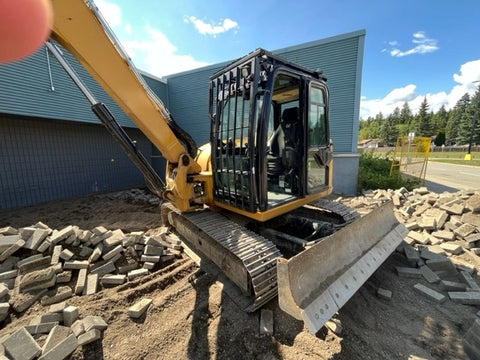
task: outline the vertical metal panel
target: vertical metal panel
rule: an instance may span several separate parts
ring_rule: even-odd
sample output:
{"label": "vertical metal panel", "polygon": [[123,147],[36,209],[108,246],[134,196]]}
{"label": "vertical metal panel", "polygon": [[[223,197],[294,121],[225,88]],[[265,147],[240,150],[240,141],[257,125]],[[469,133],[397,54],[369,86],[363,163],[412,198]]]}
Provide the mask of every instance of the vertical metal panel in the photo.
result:
{"label": "vertical metal panel", "polygon": [[[145,184],[143,177],[120,147],[102,126],[98,125],[40,119],[17,118],[7,115],[0,115],[0,210],[30,205],[43,202],[126,188]],[[151,144],[138,129],[128,129],[128,133],[137,143],[140,149],[148,159],[151,155]]]}
{"label": "vertical metal panel", "polygon": [[[20,115],[53,119],[58,119],[99,124],[99,121],[90,109],[90,104],[76,86],[54,57],[43,47],[30,57],[14,63],[0,65],[0,113]],[[62,50],[67,59],[98,100],[104,102],[115,116],[120,125],[128,127],[137,127],[133,123],[120,108],[94,80],[80,64],[66,50]]]}
{"label": "vertical metal panel", "polygon": [[190,134],[199,145],[209,142],[210,132],[210,120],[208,116],[209,77],[224,66],[214,66],[167,77],[168,93],[168,103],[169,109],[175,120],[180,126]]}

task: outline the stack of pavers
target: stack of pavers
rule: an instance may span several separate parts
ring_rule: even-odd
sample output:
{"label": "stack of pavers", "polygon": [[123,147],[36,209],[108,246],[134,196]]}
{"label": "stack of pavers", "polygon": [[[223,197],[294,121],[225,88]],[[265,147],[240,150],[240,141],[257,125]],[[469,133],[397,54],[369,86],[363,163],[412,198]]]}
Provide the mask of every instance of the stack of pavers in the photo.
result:
{"label": "stack of pavers", "polygon": [[[419,294],[439,303],[449,300],[457,303],[480,306],[480,287],[477,282],[476,268],[480,268],[480,191],[462,191],[455,193],[434,194],[422,187],[409,192],[404,188],[397,190],[379,190],[368,192],[361,197],[343,201],[366,212],[386,201],[393,201],[396,215],[409,229],[409,233],[397,250],[405,256],[406,265],[395,268],[399,276],[420,279],[413,287]],[[464,339],[465,351],[473,358],[480,358],[480,320],[476,319]],[[480,317],[480,311],[476,315]]]}
{"label": "stack of pavers", "polygon": [[[103,332],[108,326],[101,316],[87,316],[82,319],[78,318],[79,311],[77,307],[71,306],[66,306],[65,301],[51,305],[46,314],[34,318],[29,325],[20,327],[10,334],[4,336],[0,341],[2,348],[0,349],[3,353],[0,357],[16,360],[38,358],[44,360],[50,359],[61,360],[68,358],[79,346],[83,346],[102,339]],[[36,339],[43,335],[47,335],[41,347]]]}
{"label": "stack of pavers", "polygon": [[[421,187],[410,192],[404,188],[397,190],[378,190],[366,193],[363,197],[353,199],[348,201],[351,206],[368,209],[377,206],[386,201],[392,200],[395,207],[395,214],[410,231],[397,251],[404,253],[409,266],[397,267],[398,276],[423,279],[427,282],[428,286],[421,283],[415,284],[415,289],[439,303],[449,299],[463,304],[480,305],[480,287],[473,277],[475,270],[475,266],[480,266],[480,211],[480,192],[466,191],[439,194],[431,193],[426,188]],[[452,255],[464,255],[465,261]],[[473,266],[468,265],[473,262]]]}
{"label": "stack of pavers", "polygon": [[46,306],[59,303],[75,295],[79,296],[94,294],[102,288],[119,285],[145,275],[160,268],[182,256],[181,240],[163,226],[152,236],[147,236],[142,232],[133,232],[125,234],[122,230],[108,230],[102,226],[89,230],[83,230],[76,226],[71,225],[59,230],[53,230],[41,222],[32,226],[18,229],[9,226],[0,229],[0,320],[4,321],[12,310],[18,313],[24,312],[37,301]]}

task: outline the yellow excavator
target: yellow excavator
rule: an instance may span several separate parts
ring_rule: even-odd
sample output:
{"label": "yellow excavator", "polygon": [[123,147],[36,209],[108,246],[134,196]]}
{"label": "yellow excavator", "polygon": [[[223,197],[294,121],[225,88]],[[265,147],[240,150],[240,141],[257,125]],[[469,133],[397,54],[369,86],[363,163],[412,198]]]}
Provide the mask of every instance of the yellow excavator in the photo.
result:
{"label": "yellow excavator", "polygon": [[[362,218],[354,211],[342,204],[325,200],[332,190],[332,144],[329,138],[329,95],[325,77],[320,72],[307,69],[287,61],[261,48],[232,63],[210,78],[209,97],[209,112],[211,124],[210,143],[197,148],[191,136],[177,126],[163,104],[146,85],[93,2],[86,0],[53,0],[54,22],[50,40],[45,44],[89,100],[94,112],[142,172],[150,189],[165,200],[162,206],[162,218],[180,234],[187,245],[206,262],[214,264],[240,291],[245,299],[245,311],[254,311],[278,295],[280,307],[291,316],[303,320],[312,333],[316,333],[348,300],[399,244],[405,236],[405,229],[394,217],[390,204]],[[165,183],[140,153],[103,103],[99,102],[79,77],[63,55],[61,47],[67,49],[116,102],[167,160]]]}

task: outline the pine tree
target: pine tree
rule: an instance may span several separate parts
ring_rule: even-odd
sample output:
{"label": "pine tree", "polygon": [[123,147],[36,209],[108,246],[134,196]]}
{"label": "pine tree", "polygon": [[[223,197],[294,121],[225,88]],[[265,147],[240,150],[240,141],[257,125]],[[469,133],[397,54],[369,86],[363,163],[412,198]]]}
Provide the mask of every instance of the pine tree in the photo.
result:
{"label": "pine tree", "polygon": [[472,131],[472,124],[473,116],[471,102],[469,93],[465,93],[462,97],[457,103],[454,109],[458,129],[457,138],[457,143],[460,145],[464,145],[469,143],[471,131]]}
{"label": "pine tree", "polygon": [[480,144],[480,84],[477,89],[475,94],[472,96],[471,101],[470,108],[471,106],[470,113],[471,111],[473,117],[472,120],[472,128],[470,129],[473,129],[472,143],[478,145]]}
{"label": "pine tree", "polygon": [[399,124],[401,124],[409,126],[412,120],[412,113],[410,108],[408,104],[408,102],[405,102],[402,107],[400,114],[400,120]]}
{"label": "pine tree", "polygon": [[433,135],[432,133],[430,121],[432,115],[428,112],[429,106],[426,98],[426,96],[420,106],[419,112],[417,118],[418,124],[417,131],[418,131],[417,135],[420,136],[429,137]]}
{"label": "pine tree", "polygon": [[442,105],[438,112],[433,114],[431,121],[432,128],[432,132],[436,134],[436,133],[441,132],[445,132],[446,125],[448,120],[448,113],[446,109],[445,110],[445,105]]}
{"label": "pine tree", "polygon": [[396,124],[396,120],[395,116],[392,114],[387,117],[387,118],[383,120],[382,126],[380,128],[380,137],[385,145],[390,146],[394,146],[398,135],[398,131],[395,125]]}

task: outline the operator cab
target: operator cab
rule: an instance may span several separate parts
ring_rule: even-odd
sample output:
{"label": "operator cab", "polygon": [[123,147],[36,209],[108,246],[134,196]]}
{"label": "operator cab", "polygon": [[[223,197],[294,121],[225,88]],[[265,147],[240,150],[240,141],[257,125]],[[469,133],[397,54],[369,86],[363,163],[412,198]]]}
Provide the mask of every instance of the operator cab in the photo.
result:
{"label": "operator cab", "polygon": [[317,73],[294,65],[263,50],[261,49],[234,63],[212,77],[210,85],[210,114],[212,121],[211,133],[212,153],[212,166],[215,201],[250,212],[265,211],[325,190],[329,184],[329,166],[331,158],[331,148],[328,131],[328,91],[324,79]]}

